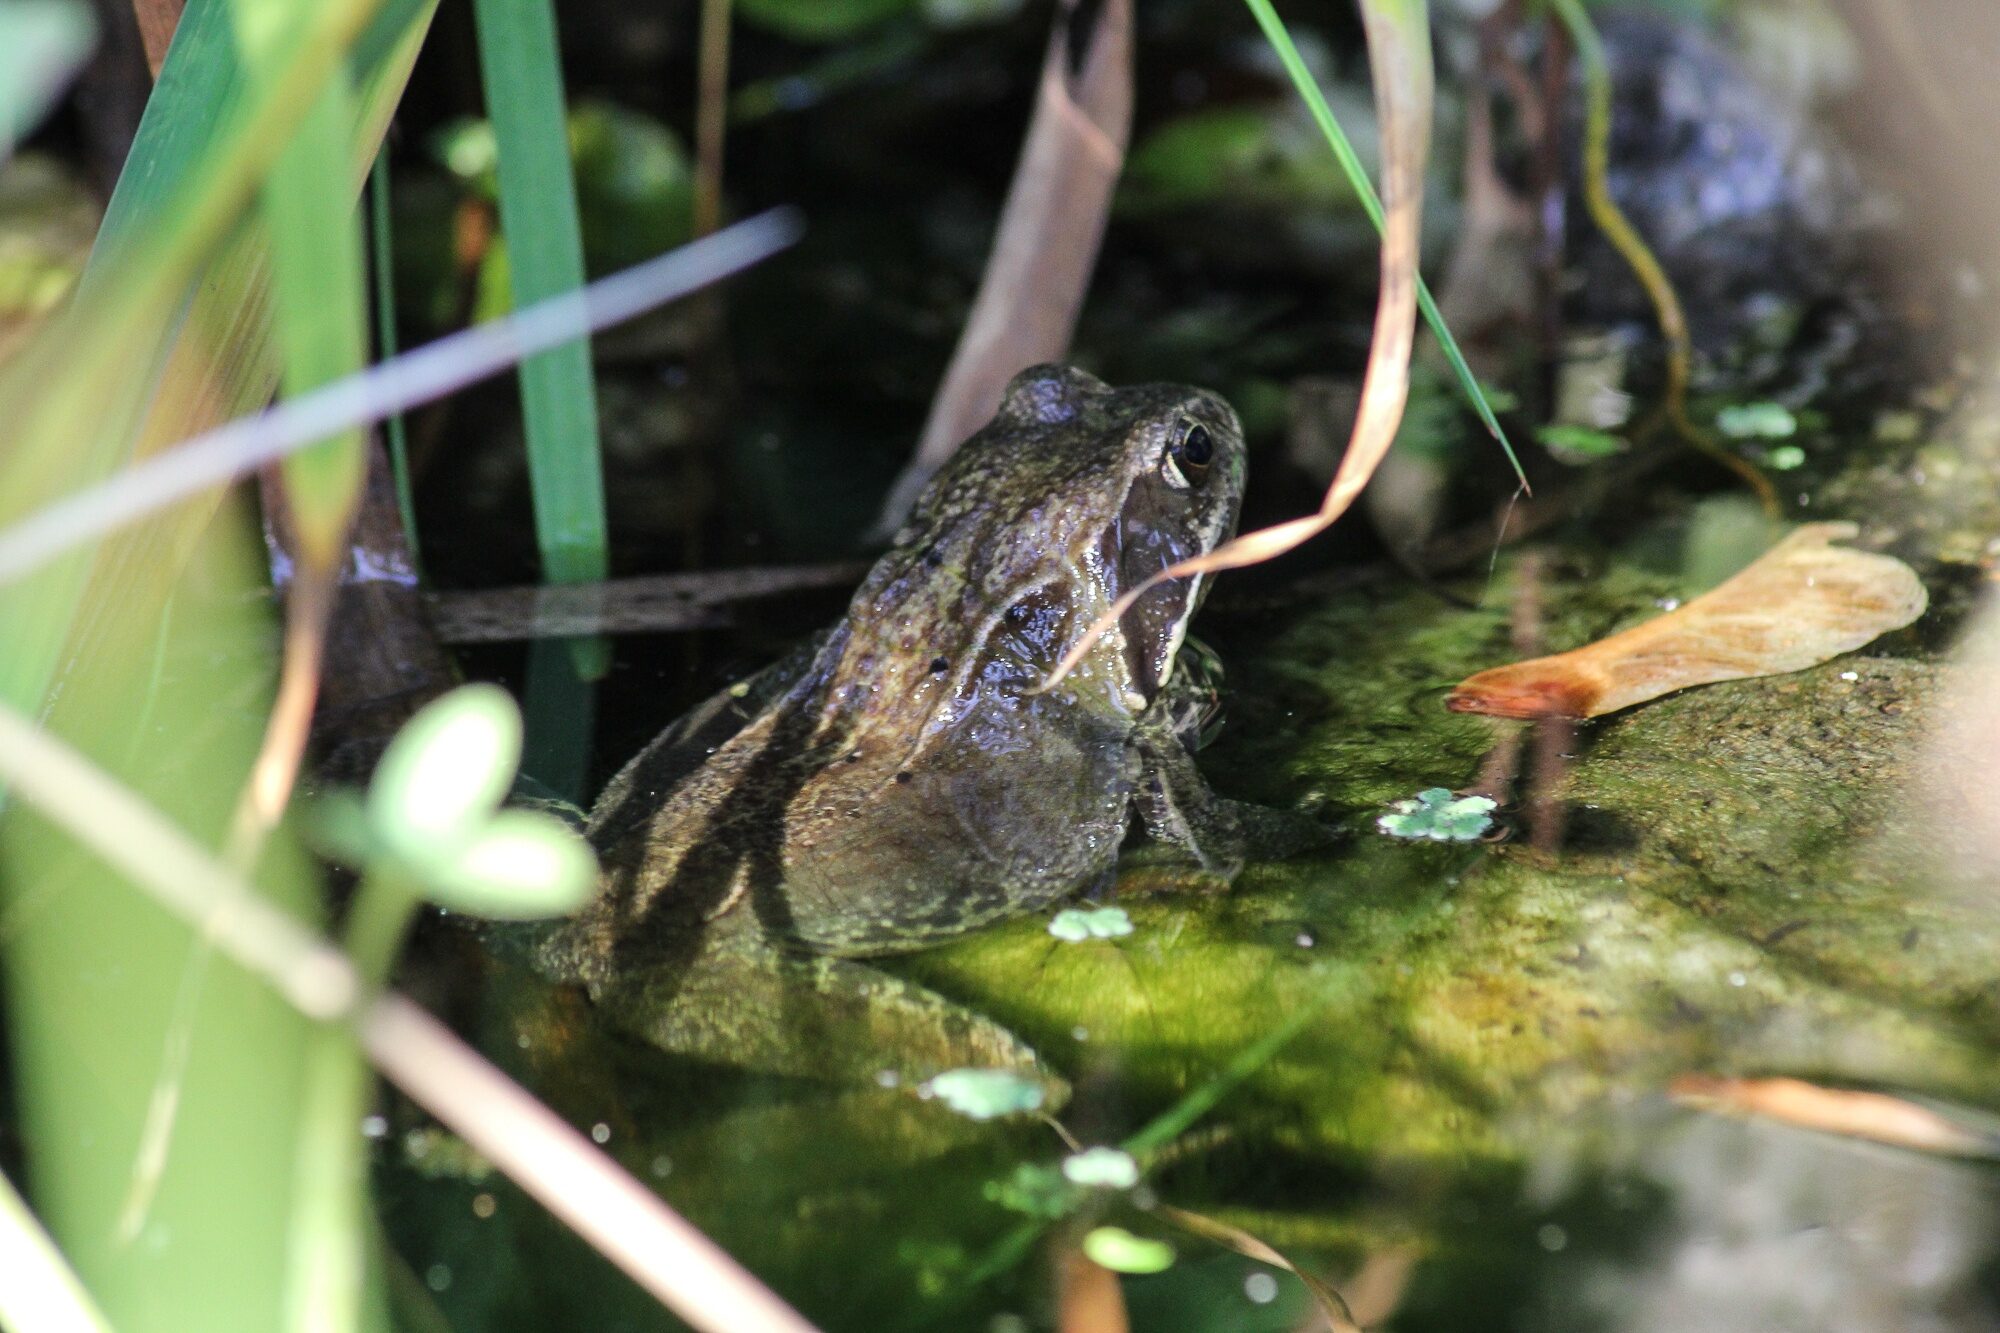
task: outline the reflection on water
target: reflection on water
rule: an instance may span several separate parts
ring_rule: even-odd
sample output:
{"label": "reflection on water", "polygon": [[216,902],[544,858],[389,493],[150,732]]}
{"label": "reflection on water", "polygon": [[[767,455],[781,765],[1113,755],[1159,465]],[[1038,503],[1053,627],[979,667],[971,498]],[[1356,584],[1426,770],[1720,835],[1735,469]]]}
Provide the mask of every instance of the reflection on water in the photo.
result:
{"label": "reflection on water", "polygon": [[1758,1122],[1738,1122],[1685,1114],[1641,1119],[1627,1130],[1625,1170],[1661,1188],[1661,1203],[1646,1246],[1625,1257],[1585,1257],[1563,1286],[1552,1329],[1597,1325],[1630,1333],[1813,1331],[1817,1333],[1932,1333],[2000,1327],[1991,1283],[1980,1281],[1993,1256],[1997,1199],[1992,1178],[1964,1165]]}

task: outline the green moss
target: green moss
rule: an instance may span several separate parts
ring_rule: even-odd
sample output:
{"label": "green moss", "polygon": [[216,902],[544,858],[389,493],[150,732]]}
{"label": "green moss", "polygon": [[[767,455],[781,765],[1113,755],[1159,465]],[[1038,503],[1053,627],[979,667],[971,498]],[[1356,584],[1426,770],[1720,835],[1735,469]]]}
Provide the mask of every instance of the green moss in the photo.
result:
{"label": "green moss", "polygon": [[[1387,801],[1421,787],[1468,785],[1497,727],[1441,708],[1444,687],[1512,656],[1502,615],[1461,609],[1418,591],[1381,588],[1309,608],[1233,674],[1232,727],[1205,762],[1225,791],[1312,807],[1356,830],[1352,841],[1313,858],[1249,867],[1227,899],[1132,902],[1133,937],[1107,949],[1054,949],[1036,922],[986,933],[905,966],[1013,1027],[1067,1070],[1115,1052],[1129,1093],[1169,1100],[1301,1006],[1334,997],[1325,1014],[1229,1104],[1239,1128],[1333,1160],[1518,1161],[1526,1146],[1590,1123],[1577,1112],[1660,1090],[1679,1071],[1790,1072],[1975,1098],[2000,1097],[1989,977],[2000,928],[1908,882],[1909,859],[1894,852],[1899,771],[1926,715],[1938,671],[1922,662],[1848,658],[1800,675],[1696,689],[1584,728],[1564,788],[1571,836],[1553,861],[1517,844],[1498,848],[1383,840],[1369,826]],[[1545,578],[1546,638],[1551,650],[1574,646],[1654,614],[1678,586],[1638,567],[1579,565]]]}

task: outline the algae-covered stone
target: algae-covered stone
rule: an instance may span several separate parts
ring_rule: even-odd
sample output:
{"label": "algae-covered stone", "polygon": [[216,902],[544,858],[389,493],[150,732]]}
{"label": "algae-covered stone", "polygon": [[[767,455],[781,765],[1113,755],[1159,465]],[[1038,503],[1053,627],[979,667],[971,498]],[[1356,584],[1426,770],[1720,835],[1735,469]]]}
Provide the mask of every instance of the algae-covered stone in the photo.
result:
{"label": "algae-covered stone", "polygon": [[[1251,866],[1229,898],[1133,902],[1134,939],[1115,955],[1049,948],[1026,928],[993,932],[909,965],[934,984],[974,999],[1061,1063],[1117,1050],[1127,1093],[1171,1098],[1305,1005],[1325,1004],[1321,1016],[1243,1089],[1237,1105],[1293,1150],[1358,1157],[1460,1160],[1469,1152],[1508,1160],[1584,1127],[1576,1111],[1659,1090],[1682,1070],[1803,1073],[1973,1098],[2000,1095],[1989,960],[2000,955],[2000,928],[1969,907],[1927,896],[1895,820],[1903,768],[1926,720],[1940,669],[1922,661],[1849,657],[1798,675],[1694,689],[1583,728],[1559,793],[1570,814],[1570,837],[1553,859],[1524,847],[1366,839],[1305,860]],[[1510,652],[1500,613],[1462,610],[1420,591],[1377,589],[1311,607],[1233,675],[1235,724],[1211,753],[1219,786],[1268,801],[1290,798],[1365,827],[1388,801],[1432,784],[1471,782],[1497,725],[1445,713],[1442,688]],[[1581,567],[1543,586],[1549,647],[1567,648],[1649,615],[1682,590],[1670,579],[1616,563]]]}

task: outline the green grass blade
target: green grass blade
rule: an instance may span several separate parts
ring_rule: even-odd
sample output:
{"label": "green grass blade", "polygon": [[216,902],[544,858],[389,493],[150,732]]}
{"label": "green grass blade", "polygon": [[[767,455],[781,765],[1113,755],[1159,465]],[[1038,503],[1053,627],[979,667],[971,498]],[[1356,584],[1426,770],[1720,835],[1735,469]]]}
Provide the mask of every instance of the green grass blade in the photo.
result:
{"label": "green grass blade", "polygon": [[[517,307],[582,286],[584,276],[579,216],[568,148],[564,99],[553,14],[548,0],[475,0],[474,9],[488,108],[497,141],[500,220],[506,242],[513,301]],[[537,536],[545,578],[553,583],[603,579],[608,569],[606,523],[599,447],[597,409],[588,343],[580,340],[523,361],[519,373]]]}
{"label": "green grass blade", "polygon": [[[355,110],[344,69],[330,78],[275,164],[261,198],[271,248],[275,340],[281,357],[284,392],[291,397],[359,370],[367,355],[361,243],[348,179]],[[301,556],[311,565],[330,570],[341,558],[346,527],[359,498],[364,467],[364,436],[354,429],[291,457],[283,465],[287,495],[297,526]],[[292,8],[280,0],[234,0],[238,43],[259,84],[276,73],[271,66],[285,39]]]}
{"label": "green grass blade", "polygon": [[[392,360],[398,351],[393,275],[393,236],[388,155],[385,147],[374,158],[368,190],[377,361]],[[418,540],[405,417],[399,412],[389,415],[383,424],[399,513],[410,558],[421,572],[421,548]]]}
{"label": "green grass blade", "polygon": [[[1380,231],[1383,225],[1382,205],[1371,181],[1282,22],[1269,0],[1245,0],[1303,100],[1307,105],[1376,229]],[[1418,301],[1420,310],[1483,424],[1502,448],[1519,481],[1526,487],[1526,478],[1514,450],[1436,305],[1427,285],[1419,275]]]}
{"label": "green grass blade", "polygon": [[[360,369],[367,358],[362,258],[348,165],[356,115],[344,68],[331,76],[273,167],[260,199],[271,251],[274,337],[286,396],[295,396]],[[298,1333],[351,1333],[362,1326],[367,1267],[366,1144],[352,1130],[366,1102],[371,1080],[350,1033],[324,1028],[314,1032],[306,1055],[286,1280],[286,1327]],[[346,531],[360,497],[365,466],[365,437],[350,429],[286,459],[282,469],[302,567],[301,578],[330,578],[344,555]],[[296,12],[285,0],[232,0],[238,44],[253,86],[269,79]]]}

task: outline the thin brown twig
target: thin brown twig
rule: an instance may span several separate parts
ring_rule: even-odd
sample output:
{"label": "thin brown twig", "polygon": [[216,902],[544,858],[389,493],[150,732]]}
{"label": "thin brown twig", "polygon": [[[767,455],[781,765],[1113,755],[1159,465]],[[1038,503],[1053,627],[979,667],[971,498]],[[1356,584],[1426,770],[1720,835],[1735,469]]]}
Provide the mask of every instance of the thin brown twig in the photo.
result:
{"label": "thin brown twig", "polygon": [[236,806],[224,852],[225,862],[247,873],[255,864],[265,837],[281,818],[291,796],[305,754],[320,683],[328,627],[338,587],[338,571],[334,566],[301,562],[287,592],[285,632],[278,687],[260,746]]}
{"label": "thin brown twig", "polygon": [[696,240],[713,232],[720,224],[723,168],[727,118],[729,58],[732,0],[702,0],[700,15],[695,140],[696,151],[691,218],[692,237]]}
{"label": "thin brown twig", "polygon": [[1641,441],[1666,423],[1691,446],[1738,476],[1757,497],[1767,515],[1776,519],[1782,510],[1770,481],[1753,464],[1724,448],[1714,436],[1687,417],[1686,400],[1692,373],[1692,341],[1687,320],[1675,289],[1655,255],[1611,195],[1609,181],[1611,118],[1611,77],[1601,42],[1579,0],[1550,0],[1577,50],[1585,74],[1586,112],[1584,155],[1584,201],[1594,223],[1625,261],[1653,305],[1666,349],[1666,383],[1661,403],[1633,433]]}
{"label": "thin brown twig", "polygon": [[728,623],[731,610],[736,603],[794,592],[853,587],[867,571],[867,563],[853,561],[808,565],[711,570],[694,573],[638,576],[587,584],[532,586],[435,593],[430,598],[432,624],[445,643],[499,642],[535,638],[706,628]]}
{"label": "thin brown twig", "polygon": [[[1527,795],[1523,816],[1528,828],[1530,846],[1542,855],[1552,856],[1561,844],[1565,815],[1559,793],[1576,733],[1574,724],[1564,719],[1539,719],[1529,725]],[[1518,561],[1516,593],[1512,614],[1511,636],[1513,648],[1522,661],[1540,656],[1545,648],[1543,593],[1547,560],[1540,551],[1529,551]],[[1518,763],[1520,733],[1516,731],[1516,755]]]}

